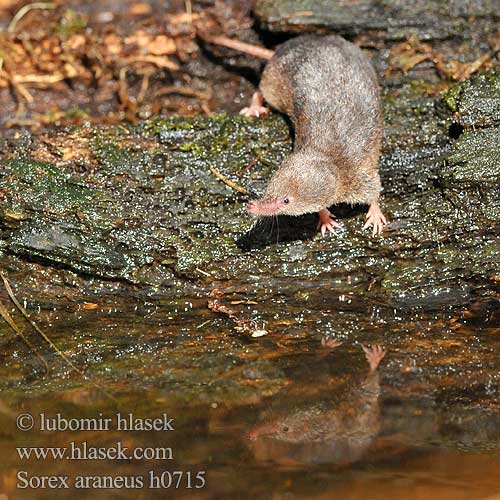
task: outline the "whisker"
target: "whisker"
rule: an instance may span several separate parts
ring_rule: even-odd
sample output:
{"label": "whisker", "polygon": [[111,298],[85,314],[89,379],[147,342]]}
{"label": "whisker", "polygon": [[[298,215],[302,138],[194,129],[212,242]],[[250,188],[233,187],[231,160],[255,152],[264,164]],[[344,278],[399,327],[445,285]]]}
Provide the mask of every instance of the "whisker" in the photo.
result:
{"label": "whisker", "polygon": [[257,221],[254,227],[260,232],[267,237],[270,238],[272,234],[273,230],[274,222],[273,222],[271,217],[258,215],[257,217]]}
{"label": "whisker", "polygon": [[265,226],[265,219],[267,218],[260,215],[257,215],[256,218],[257,219],[255,224],[254,226],[255,228],[259,228]]}

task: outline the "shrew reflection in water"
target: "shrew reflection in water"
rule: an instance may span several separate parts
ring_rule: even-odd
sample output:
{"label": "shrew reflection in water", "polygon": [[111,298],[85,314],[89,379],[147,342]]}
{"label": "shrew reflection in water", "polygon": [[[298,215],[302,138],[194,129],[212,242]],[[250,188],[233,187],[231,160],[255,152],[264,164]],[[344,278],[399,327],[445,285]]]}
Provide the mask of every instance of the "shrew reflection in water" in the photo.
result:
{"label": "shrew reflection in water", "polygon": [[[325,396],[302,399],[302,404],[292,408],[273,410],[273,402],[270,411],[261,423],[248,432],[248,443],[257,461],[278,463],[283,465],[306,464],[322,464],[347,465],[360,461],[381,429],[379,407],[380,384],[377,367],[386,353],[380,346],[363,347],[369,366],[369,372],[353,379],[345,391],[335,391]],[[333,340],[333,344],[326,343],[327,347],[337,347],[337,343]],[[275,400],[274,405],[280,407],[280,402]],[[291,400],[287,394],[287,401]]]}
{"label": "shrew reflection in water", "polygon": [[[255,248],[262,248],[273,244],[312,239],[318,232],[318,213],[311,213],[298,216],[291,216],[283,215],[272,217],[260,217],[249,231],[241,236],[236,243],[241,250],[248,251]],[[334,217],[339,220],[356,217],[367,212],[367,205],[361,205],[339,204],[328,208]]]}

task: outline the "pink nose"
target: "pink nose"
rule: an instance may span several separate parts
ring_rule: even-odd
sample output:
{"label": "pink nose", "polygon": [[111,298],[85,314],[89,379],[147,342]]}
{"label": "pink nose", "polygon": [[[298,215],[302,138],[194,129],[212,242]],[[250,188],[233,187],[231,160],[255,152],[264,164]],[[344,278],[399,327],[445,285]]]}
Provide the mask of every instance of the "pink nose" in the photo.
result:
{"label": "pink nose", "polygon": [[247,210],[251,211],[255,209],[256,207],[255,203],[253,202],[249,202],[247,205]]}

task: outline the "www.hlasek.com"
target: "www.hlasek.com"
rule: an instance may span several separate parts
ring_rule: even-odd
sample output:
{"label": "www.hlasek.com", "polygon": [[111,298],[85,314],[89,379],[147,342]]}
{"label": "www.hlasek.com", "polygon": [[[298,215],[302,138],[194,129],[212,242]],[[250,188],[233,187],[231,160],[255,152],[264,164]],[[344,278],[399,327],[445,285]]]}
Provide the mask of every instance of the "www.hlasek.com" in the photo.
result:
{"label": "www.hlasek.com", "polygon": [[[160,471],[150,470],[144,475],[127,476],[95,475],[86,475],[80,474],[73,477],[66,475],[32,475],[26,469],[17,472],[17,489],[134,489],[139,488],[162,489],[200,489],[206,485],[206,471],[194,471],[168,470]],[[42,432],[95,431],[174,431],[174,419],[165,414],[155,418],[139,418],[130,413],[126,414],[117,413],[112,417],[105,417],[101,414],[96,418],[66,418],[60,414],[51,416],[41,413],[35,417],[27,412],[17,416],[17,429],[24,431],[38,430]],[[126,461],[139,460],[174,460],[174,450],[169,447],[141,447],[129,448],[119,442],[103,447],[94,446],[86,441],[79,442],[71,441],[64,447],[17,447],[16,451],[21,462],[33,460],[66,460],[71,461],[100,460],[122,460]]]}

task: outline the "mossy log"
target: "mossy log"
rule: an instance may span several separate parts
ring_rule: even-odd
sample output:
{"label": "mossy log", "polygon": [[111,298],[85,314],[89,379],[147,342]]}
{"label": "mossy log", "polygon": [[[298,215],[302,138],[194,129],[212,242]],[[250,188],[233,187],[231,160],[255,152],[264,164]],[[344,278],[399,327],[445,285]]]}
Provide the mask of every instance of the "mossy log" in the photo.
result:
{"label": "mossy log", "polygon": [[[295,283],[319,280],[354,284],[355,291],[388,300],[417,303],[423,300],[459,303],[473,291],[494,288],[500,269],[500,169],[498,103],[500,75],[494,71],[454,87],[436,100],[410,86],[398,92],[398,97],[385,93],[385,136],[380,167],[383,183],[382,204],[391,221],[382,238],[373,238],[369,231],[362,231],[364,207],[333,207],[346,228],[327,239],[316,233],[316,215],[255,222],[244,210],[250,194],[261,192],[271,174],[291,149],[291,132],[283,119],[276,115],[260,120],[224,115],[154,121],[131,127],[86,127],[3,140],[1,164],[0,249],[3,254],[70,270],[104,280],[114,280],[170,292],[187,283],[203,287],[222,280],[257,285],[269,281]],[[221,176],[243,188],[249,195],[242,194],[222,181]]]}

